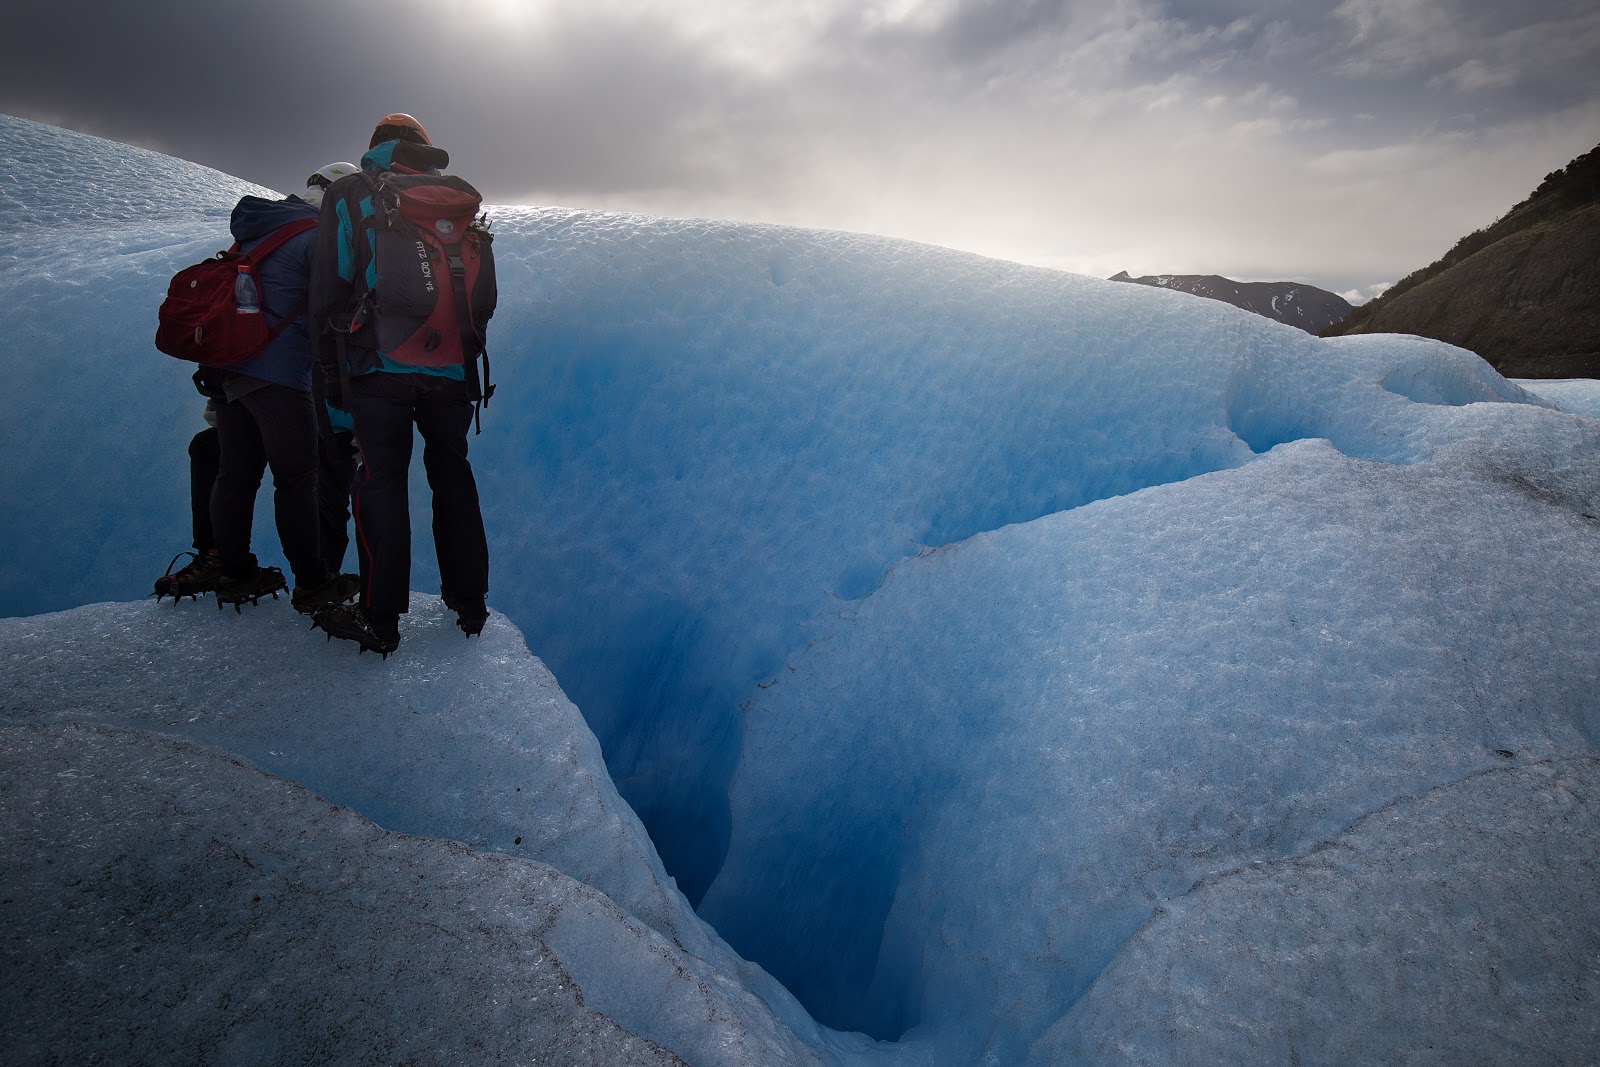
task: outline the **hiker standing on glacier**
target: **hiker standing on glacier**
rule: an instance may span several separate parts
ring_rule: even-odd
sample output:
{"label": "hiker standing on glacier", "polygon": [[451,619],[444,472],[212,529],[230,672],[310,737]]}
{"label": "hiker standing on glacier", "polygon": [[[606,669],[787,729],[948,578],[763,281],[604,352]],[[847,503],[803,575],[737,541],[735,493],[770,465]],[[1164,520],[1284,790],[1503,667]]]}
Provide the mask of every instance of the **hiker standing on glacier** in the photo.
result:
{"label": "hiker standing on glacier", "polygon": [[440,173],[450,160],[413,116],[397,113],[378,121],[359,173],[334,182],[324,194],[311,292],[312,334],[329,402],[351,414],[361,462],[353,497],[361,575],[360,603],[323,608],[314,621],[329,634],[386,656],[399,646],[399,618],[409,607],[411,547],[408,480],[414,425],[424,440],[423,462],[433,499],[433,526],[443,599],[468,637],[480,633],[487,619],[488,552],[476,483],[468,457],[468,434],[478,406],[492,394],[482,338],[497,301],[490,234],[479,213],[482,198],[466,181]]}

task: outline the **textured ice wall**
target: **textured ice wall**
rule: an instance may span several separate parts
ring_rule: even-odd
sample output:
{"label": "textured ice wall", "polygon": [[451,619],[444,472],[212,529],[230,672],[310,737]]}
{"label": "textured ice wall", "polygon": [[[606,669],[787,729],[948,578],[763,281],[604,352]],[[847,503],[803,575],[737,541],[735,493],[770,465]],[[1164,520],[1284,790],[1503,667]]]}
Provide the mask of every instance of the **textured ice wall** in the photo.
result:
{"label": "textured ice wall", "polygon": [[8,829],[0,844],[7,915],[0,939],[7,965],[0,983],[0,1054],[8,1064],[85,1063],[573,1063],[680,1064],[684,1061],[620,1028],[586,1000],[565,959],[561,939],[584,927],[614,926],[645,944],[651,937],[598,893],[539,864],[471,851],[459,845],[385,833],[352,813],[223,754],[147,733],[78,726],[0,728],[0,808]]}
{"label": "textured ice wall", "polygon": [[562,678],[599,735],[613,773],[693,900],[716,870],[727,825],[725,787],[740,746],[740,704],[793,653],[817,637],[816,623],[839,604],[870,595],[895,561],[976,533],[1248,461],[1280,440],[1326,435],[1351,454],[1408,460],[1421,450],[1405,423],[1405,390],[1436,393],[1451,403],[1531,399],[1467,353],[1416,340],[1381,346],[1332,345],[1230,308],[893,241],[850,235],[552,210],[501,213],[500,261],[526,284],[506,286],[502,390],[476,454],[490,475],[488,518],[497,553],[495,598]]}
{"label": "textured ice wall", "polygon": [[[106,604],[0,623],[0,725],[13,726],[0,741],[0,803],[8,829],[0,892],[8,904],[9,965],[0,992],[7,1020],[29,1020],[6,1040],[37,1040],[70,1063],[137,1033],[139,1049],[183,1050],[182,1031],[213,1052],[196,1062],[220,1062],[231,1042],[276,1049],[279,1063],[325,1038],[351,1063],[366,1033],[387,1032],[383,1062],[410,1061],[403,1050],[430,1046],[441,1063],[481,1038],[516,1060],[541,1047],[540,1026],[553,1026],[574,1049],[614,1024],[700,1064],[809,1063],[828,1041],[773,979],[738,959],[691,911],[665,875],[638,821],[615,793],[588,727],[514,629],[496,616],[479,639],[465,640],[435,597],[416,597],[402,646],[387,662],[314,637],[284,601],[220,612],[211,602]],[[388,834],[286,783],[166,738],[180,738],[232,753],[381,823]],[[252,990],[257,1013],[228,999],[235,980]],[[112,1013],[91,1010],[101,997],[123,997]],[[145,978],[130,986],[126,968],[143,961]],[[623,1053],[594,1062],[636,1062]]]}
{"label": "textured ice wall", "polygon": [[1557,405],[1565,410],[1585,415],[1592,418],[1600,418],[1600,381],[1592,379],[1568,379],[1564,380],[1518,380],[1517,384],[1525,390]]}
{"label": "textured ice wall", "polygon": [[[1405,460],[1416,452],[1399,397],[1533,400],[1467,354],[1425,341],[1335,345],[1218,303],[866,236],[565,210],[496,210],[502,301],[490,334],[500,388],[473,448],[493,551],[491,597],[558,675],[597,733],[613,775],[692,900],[715,876],[730,827],[725,794],[740,749],[740,703],[810,639],[820,616],[873,591],[896,560],[991,529],[1242,463],[1282,440],[1329,436],[1348,454]],[[0,126],[8,155],[48,157],[66,175],[87,156],[94,187],[63,178],[40,190],[16,182],[11,197],[46,205],[2,226],[14,256],[0,272],[0,300],[24,309],[11,359],[30,368],[5,404],[15,446],[0,491],[28,504],[0,520],[15,557],[0,586],[0,612],[20,614],[145,593],[155,570],[188,541],[183,451],[197,408],[181,367],[145,343],[168,272],[210,249],[214,220],[238,190],[179,161],[140,157],[125,194],[100,164],[106,143],[7,119]],[[78,238],[52,227],[92,194],[118,222]],[[435,590],[425,516],[416,515],[414,589]],[[204,206],[184,225],[171,204],[191,200]],[[257,546],[270,558],[275,537],[258,531]]]}
{"label": "textured ice wall", "polygon": [[[1252,464],[1010,527],[902,563],[876,595],[850,606],[749,702],[728,860],[700,909],[739,950],[770,968],[824,1020],[938,1049],[951,1062],[1103,1062],[1056,1057],[1083,1018],[1065,1015],[1084,992],[1110,981],[1092,1049],[1116,1048],[1125,1031],[1179,1060],[1190,1050],[1181,1017],[1163,1036],[1136,992],[1121,994],[1108,967],[1139,929],[1215,873],[1309,854],[1373,812],[1485,772],[1595,755],[1600,737],[1600,654],[1590,636],[1600,624],[1600,422],[1521,405],[1424,406],[1404,401],[1418,430],[1402,448],[1434,447],[1439,458],[1406,466],[1345,457],[1323,440],[1285,444]],[[1325,1016],[1306,1004],[1295,1044],[1361,1049],[1349,1062],[1386,1062],[1386,1050],[1472,1024],[1543,1050],[1573,1047],[1595,1017],[1600,968],[1582,952],[1559,958],[1559,978],[1504,995],[1479,986],[1412,1019],[1403,1042],[1378,990],[1407,979],[1407,924],[1428,932],[1439,955],[1471,954],[1511,897],[1551,917],[1541,929],[1590,945],[1600,933],[1595,863],[1509,830],[1545,818],[1547,783],[1530,773],[1501,788],[1508,828],[1481,863],[1517,870],[1516,880],[1460,885],[1446,918],[1390,877],[1384,856],[1362,852],[1349,877],[1375,881],[1359,905],[1389,916],[1377,931],[1340,886],[1285,874],[1280,980],[1315,987],[1324,959],[1366,959]],[[1251,966],[1233,944],[1196,935],[1166,945],[1155,925],[1139,951],[1180,972],[1169,985],[1220,1009],[1243,1010],[1230,969]],[[1490,832],[1470,823],[1435,825],[1451,841],[1414,880],[1471,878],[1479,867],[1453,865]],[[1277,1062],[1221,1035],[1227,1024],[1200,1015],[1222,1062]],[[1557,988],[1574,990],[1575,1003],[1532,1012]]]}
{"label": "textured ice wall", "polygon": [[1599,1042],[1600,893],[1600,761],[1585,759],[1514,761],[1386,806],[1304,856],[1226,871],[1206,878],[1189,896],[1160,907],[1068,1016],[1029,1049],[1029,1062],[1094,1064],[1289,1063],[1342,1067],[1359,1063],[1572,1065],[1593,1062]]}
{"label": "textured ice wall", "polygon": [[243,612],[217,609],[212,600],[107,604],[23,619],[0,619],[0,716],[18,723],[86,721],[172,733],[234,753],[360,812],[389,830],[444,838],[539,859],[597,888],[668,936],[679,936],[687,912],[671,890],[633,813],[617,797],[581,716],[540,661],[528,653],[514,627],[493,616],[482,640],[465,640],[437,599],[419,594],[404,627],[405,644],[388,660],[352,653],[349,644],[328,642],[280,599]]}
{"label": "textured ice wall", "polygon": [[[0,525],[10,564],[0,571],[0,614],[28,614],[108,599],[142,596],[173,554],[190,546],[186,446],[202,422],[203,401],[187,378],[195,368],[155,351],[156,312],[173,272],[229,246],[228,216],[241,195],[278,195],[219,172],[164,155],[0,115],[0,157],[9,162],[0,175],[0,306],[7,312],[7,342],[0,350],[0,371],[8,385],[3,403],[6,463],[0,466],[0,496],[12,503]],[[278,556],[268,500],[258,509],[255,540],[269,558]]]}

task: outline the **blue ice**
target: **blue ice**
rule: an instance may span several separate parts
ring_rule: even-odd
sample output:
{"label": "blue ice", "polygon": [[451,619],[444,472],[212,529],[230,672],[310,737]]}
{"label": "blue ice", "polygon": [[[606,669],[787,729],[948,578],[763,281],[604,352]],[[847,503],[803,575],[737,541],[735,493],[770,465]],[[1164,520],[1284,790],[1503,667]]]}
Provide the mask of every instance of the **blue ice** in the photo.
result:
{"label": "blue ice", "polygon": [[[617,825],[596,859],[559,847],[570,804],[541,808],[555,828],[533,856],[602,893],[762,1005],[811,1056],[924,1063],[1182,1062],[1203,1046],[1206,1062],[1471,1062],[1445,1033],[1471,1019],[1483,1062],[1531,1045],[1553,1062],[1593,1033],[1600,903],[1592,796],[1599,725],[1600,435],[1590,386],[1507,382],[1474,354],[1416,337],[1318,339],[1218,303],[862,235],[550,208],[495,209],[502,301],[489,336],[499,389],[472,444],[493,554],[490,607],[510,622],[485,670],[516,692],[545,667],[582,715],[555,731],[565,744],[597,743],[606,769],[585,795]],[[4,118],[5,154],[35,162],[0,180],[0,301],[18,313],[7,363],[4,544],[0,611],[16,617],[138,597],[187,537],[183,447],[200,420],[183,368],[149,348],[155,306],[171,271],[212,251],[242,182],[164,157]],[[504,849],[457,791],[369,797],[337,787],[343,750],[365,747],[377,773],[402,751],[376,730],[328,751],[269,701],[257,736],[193,735],[355,808],[386,828]],[[440,654],[425,511],[417,513],[417,610],[401,629],[415,671]],[[461,782],[499,774],[419,696],[416,748],[444,737]],[[379,664],[339,665],[317,658],[248,676],[264,691],[359,669],[387,694]],[[82,626],[155,626],[123,607],[90,608]],[[17,652],[23,618],[6,626],[15,671],[42,671],[50,654]],[[1492,952],[1495,973],[1461,971],[1451,953]],[[69,703],[95,686],[92,662],[70,682]],[[257,620],[225,620],[234,642]],[[545,740],[517,735],[530,761]]]}

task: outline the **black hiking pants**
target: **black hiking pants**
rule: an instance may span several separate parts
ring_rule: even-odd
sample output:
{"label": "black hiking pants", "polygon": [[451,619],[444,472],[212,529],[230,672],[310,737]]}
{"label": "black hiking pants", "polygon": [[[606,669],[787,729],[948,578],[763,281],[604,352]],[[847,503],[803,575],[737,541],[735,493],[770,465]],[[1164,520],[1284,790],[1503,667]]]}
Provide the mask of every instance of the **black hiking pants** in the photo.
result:
{"label": "black hiking pants", "polygon": [[267,384],[232,401],[219,402],[217,410],[219,469],[211,500],[211,517],[225,576],[242,577],[250,573],[250,542],[255,498],[265,469],[272,469],[274,489],[274,516],[281,544],[297,585],[316,586],[328,576],[319,553],[317,480],[318,438],[316,419],[310,395],[278,384]]}
{"label": "black hiking pants", "polygon": [[488,550],[475,479],[467,455],[473,408],[464,382],[428,374],[375,372],[350,379],[344,400],[353,417],[361,464],[353,494],[358,552],[361,558],[362,605],[378,614],[404,614],[409,608],[411,545],[408,480],[415,425],[423,440],[423,465],[432,494],[433,530],[442,588],[461,599],[482,599],[488,589]]}
{"label": "black hiking pants", "polygon": [[320,374],[313,368],[312,379],[312,399],[318,430],[318,492],[320,553],[330,572],[341,574],[349,542],[350,500],[357,459],[352,431],[336,429],[331,421]]}
{"label": "black hiking pants", "polygon": [[219,461],[218,431],[215,427],[209,426],[194,435],[189,444],[191,505],[193,546],[197,552],[203,553],[216,547],[210,511],[212,492],[217,476]]}
{"label": "black hiking pants", "polygon": [[331,572],[341,573],[349,542],[350,502],[357,461],[353,435],[347,430],[319,439],[318,491],[320,519],[320,546],[322,557]]}
{"label": "black hiking pants", "polygon": [[[337,431],[324,426],[318,444],[319,549],[324,562],[331,573],[341,573],[349,542],[350,496],[356,465],[356,452],[351,431]],[[217,547],[210,510],[212,493],[217,477],[219,462],[218,430],[209,426],[193,436],[189,448],[193,546],[200,554]]]}

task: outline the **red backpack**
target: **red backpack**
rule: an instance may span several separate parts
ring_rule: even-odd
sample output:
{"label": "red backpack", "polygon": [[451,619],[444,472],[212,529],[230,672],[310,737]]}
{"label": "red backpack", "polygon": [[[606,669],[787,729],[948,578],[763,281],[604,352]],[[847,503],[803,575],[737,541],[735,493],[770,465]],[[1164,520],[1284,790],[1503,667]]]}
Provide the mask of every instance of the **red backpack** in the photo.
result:
{"label": "red backpack", "polygon": [[242,253],[237,242],[228,250],[177,273],[170,282],[168,292],[159,309],[155,345],[160,351],[181,359],[216,367],[234,366],[259,354],[266,345],[304,312],[304,304],[285,315],[276,326],[268,327],[263,313],[242,311],[235,300],[235,288],[242,274],[249,277],[257,292],[258,309],[261,296],[255,268],[288,240],[317,226],[318,219],[309,218],[287,223],[260,241],[249,253]]}
{"label": "red backpack", "polygon": [[[491,234],[486,217],[479,214],[483,198],[468,182],[454,176],[386,171],[377,176],[363,172],[364,188],[371,194],[370,212],[362,221],[371,234],[370,244],[359,241],[355,277],[372,279],[372,287],[360,296],[351,323],[352,330],[372,329],[376,347],[394,362],[429,368],[463,365],[471,400],[485,403],[493,393],[484,333],[497,305],[497,287]],[[369,249],[370,265],[360,254]],[[352,197],[363,186],[352,186]]]}

